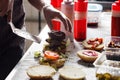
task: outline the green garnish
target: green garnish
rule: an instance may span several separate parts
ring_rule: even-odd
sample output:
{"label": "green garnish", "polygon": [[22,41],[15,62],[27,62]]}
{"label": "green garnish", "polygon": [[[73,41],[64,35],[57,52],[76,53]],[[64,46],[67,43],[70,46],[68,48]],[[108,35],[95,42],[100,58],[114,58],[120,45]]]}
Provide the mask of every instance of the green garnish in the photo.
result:
{"label": "green garnish", "polygon": [[35,51],[34,56],[35,58],[39,58],[41,55],[40,51]]}

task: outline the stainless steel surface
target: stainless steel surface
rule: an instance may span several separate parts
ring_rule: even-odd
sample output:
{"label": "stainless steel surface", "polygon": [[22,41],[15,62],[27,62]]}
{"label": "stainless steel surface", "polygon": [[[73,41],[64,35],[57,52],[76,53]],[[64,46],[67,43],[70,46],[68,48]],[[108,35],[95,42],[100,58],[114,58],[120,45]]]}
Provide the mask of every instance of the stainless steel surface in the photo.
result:
{"label": "stainless steel surface", "polygon": [[23,30],[16,28],[12,22],[9,22],[10,25],[13,32],[14,33],[18,35],[19,36],[32,41],[35,42],[40,43],[41,41],[41,40],[38,36],[34,35],[33,35],[30,33],[24,30]]}

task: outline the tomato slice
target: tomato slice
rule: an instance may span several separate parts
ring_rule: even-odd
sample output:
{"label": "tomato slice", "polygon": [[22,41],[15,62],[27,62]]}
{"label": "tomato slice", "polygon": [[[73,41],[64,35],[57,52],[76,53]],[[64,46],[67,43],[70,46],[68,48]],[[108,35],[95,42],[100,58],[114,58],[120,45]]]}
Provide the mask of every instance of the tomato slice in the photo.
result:
{"label": "tomato slice", "polygon": [[44,57],[50,60],[55,60],[59,59],[59,54],[56,53],[51,51],[45,51],[44,53]]}
{"label": "tomato slice", "polygon": [[103,38],[98,38],[98,40],[100,44],[103,43]]}

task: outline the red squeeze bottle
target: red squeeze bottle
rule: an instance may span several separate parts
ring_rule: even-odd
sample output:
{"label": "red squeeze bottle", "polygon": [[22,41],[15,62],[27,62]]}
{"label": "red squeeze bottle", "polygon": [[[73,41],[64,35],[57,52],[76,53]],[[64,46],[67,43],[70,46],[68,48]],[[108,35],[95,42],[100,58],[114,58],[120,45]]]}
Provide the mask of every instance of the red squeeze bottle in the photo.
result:
{"label": "red squeeze bottle", "polygon": [[87,11],[88,1],[86,0],[77,0],[76,2],[75,0],[74,6],[74,10],[75,14],[74,19],[74,37],[76,41],[82,41],[86,39],[86,35],[87,23]]}
{"label": "red squeeze bottle", "polygon": [[[52,28],[53,30],[60,31],[61,27],[60,29],[61,26],[61,24],[60,20],[56,19],[53,19],[52,22],[53,27]],[[58,10],[61,10],[61,2],[64,0],[51,0],[51,5]]]}
{"label": "red squeeze bottle", "polygon": [[61,9],[61,2],[64,0],[51,0],[51,4],[54,5],[52,6],[59,10]]}
{"label": "red squeeze bottle", "polygon": [[57,19],[53,19],[52,22],[52,29],[58,31],[60,31],[60,28],[61,24],[59,20]]}
{"label": "red squeeze bottle", "polygon": [[115,1],[112,5],[112,14],[111,27],[111,36],[120,36],[120,0],[119,1]]}

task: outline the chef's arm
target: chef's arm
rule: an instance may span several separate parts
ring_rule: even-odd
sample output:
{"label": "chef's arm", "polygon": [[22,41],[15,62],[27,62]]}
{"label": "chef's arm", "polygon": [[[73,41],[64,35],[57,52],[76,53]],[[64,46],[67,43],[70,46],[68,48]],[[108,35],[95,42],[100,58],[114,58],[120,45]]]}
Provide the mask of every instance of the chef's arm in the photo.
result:
{"label": "chef's arm", "polygon": [[46,6],[47,7],[48,6],[47,2],[46,4],[44,0],[28,0],[32,5],[40,11],[42,10],[42,8]]}
{"label": "chef's arm", "polygon": [[66,30],[67,31],[72,32],[72,26],[70,20],[60,11],[56,9],[51,5],[44,2],[46,1],[43,0],[28,0],[32,5],[40,11],[43,9],[43,12],[48,25],[51,30],[53,26],[52,25],[52,21],[51,23],[52,19],[56,18],[60,19],[63,23]]}

